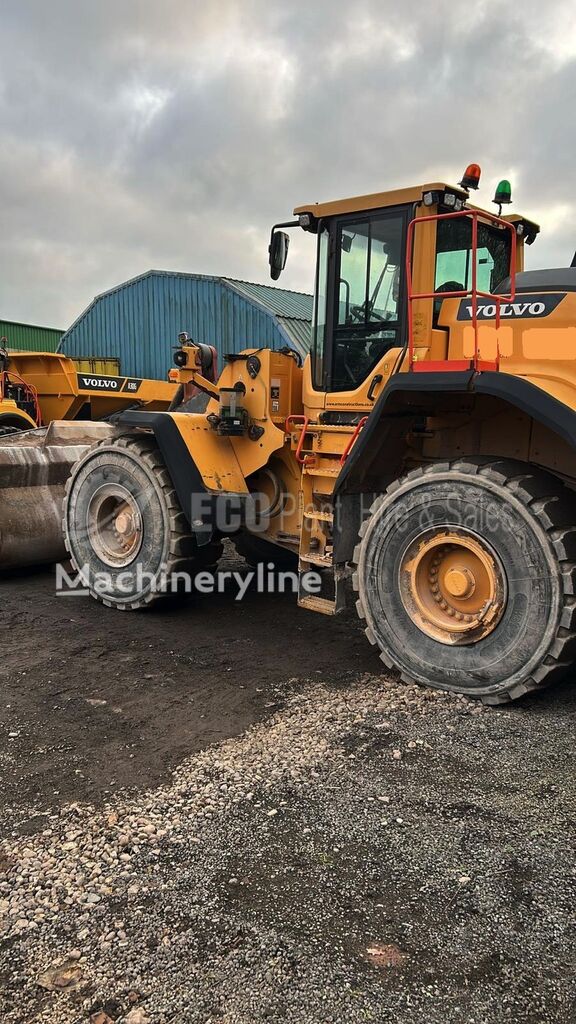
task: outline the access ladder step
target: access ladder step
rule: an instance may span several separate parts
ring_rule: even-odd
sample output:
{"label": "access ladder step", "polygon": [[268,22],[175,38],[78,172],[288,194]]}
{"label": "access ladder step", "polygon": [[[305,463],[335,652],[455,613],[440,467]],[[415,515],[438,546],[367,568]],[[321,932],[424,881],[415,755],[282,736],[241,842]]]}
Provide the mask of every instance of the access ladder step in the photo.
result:
{"label": "access ladder step", "polygon": [[327,512],[317,511],[311,510],[313,511],[304,511],[304,518],[311,520],[329,523],[329,524],[333,524],[334,520],[333,512]]}
{"label": "access ladder step", "polygon": [[300,552],[300,561],[326,568],[333,567],[333,558],[332,554],[322,554],[311,552]]}
{"label": "access ladder step", "polygon": [[338,602],[314,595],[308,595],[298,599],[298,605],[309,610],[332,616],[337,614],[341,610]]}
{"label": "access ladder step", "polygon": [[326,466],[320,469],[304,465],[302,468],[302,475],[314,477],[332,477],[336,478],[339,474],[342,468],[338,462],[337,468],[333,468]]}

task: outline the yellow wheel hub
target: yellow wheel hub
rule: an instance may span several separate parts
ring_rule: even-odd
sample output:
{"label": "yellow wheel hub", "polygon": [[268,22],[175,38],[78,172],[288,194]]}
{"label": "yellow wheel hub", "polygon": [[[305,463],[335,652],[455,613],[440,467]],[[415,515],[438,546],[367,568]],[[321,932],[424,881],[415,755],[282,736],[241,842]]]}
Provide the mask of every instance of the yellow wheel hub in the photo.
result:
{"label": "yellow wheel hub", "polygon": [[427,635],[445,644],[471,644],[488,635],[497,625],[505,608],[506,598],[506,583],[504,574],[496,555],[482,538],[465,530],[444,528],[427,531],[410,544],[402,559],[399,578],[401,595],[404,606],[416,626]]}

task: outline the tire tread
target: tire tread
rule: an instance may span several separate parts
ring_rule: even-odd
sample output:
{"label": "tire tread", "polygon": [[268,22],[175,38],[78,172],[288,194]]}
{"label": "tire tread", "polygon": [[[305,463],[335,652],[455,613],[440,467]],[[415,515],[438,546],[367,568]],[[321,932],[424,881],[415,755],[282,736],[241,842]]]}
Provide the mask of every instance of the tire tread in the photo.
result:
{"label": "tire tread", "polygon": [[[525,681],[496,693],[474,694],[486,704],[498,704],[517,699],[529,692],[542,689],[561,678],[569,669],[576,655],[576,579],[574,560],[576,552],[576,525],[574,521],[573,499],[565,484],[551,474],[530,465],[507,459],[488,460],[465,457],[449,462],[441,461],[411,470],[388,488],[384,494],[375,500],[359,531],[360,542],[355,549],[353,559],[355,569],[352,579],[353,587],[359,596],[355,606],[359,615],[366,622],[367,614],[363,598],[359,567],[362,543],[373,515],[380,507],[386,496],[398,490],[400,484],[453,470],[473,476],[481,475],[507,490],[529,510],[547,535],[558,564],[563,592],[563,605],[556,631],[541,662]],[[386,650],[376,641],[381,650],[381,658],[388,667],[395,667],[392,652]],[[403,681],[414,682],[401,670],[400,675]]]}
{"label": "tire tread", "polygon": [[[144,436],[122,435],[113,440],[113,446],[135,456],[155,478],[161,489],[166,507],[170,533],[168,549],[167,577],[177,572],[187,572],[191,574],[198,569],[206,569],[215,565],[224,550],[220,542],[214,541],[204,547],[199,547],[180,505],[172,482],[155,439]],[[118,603],[91,590],[92,596],[106,606],[122,610],[138,610],[150,607],[174,595],[159,592],[149,592],[136,601],[128,603]],[[79,572],[70,542],[66,525],[66,509],[75,476],[74,471],[66,481],[62,523],[65,546],[74,569]],[[81,463],[97,454],[100,448],[110,447],[110,440],[106,439],[93,447]]]}

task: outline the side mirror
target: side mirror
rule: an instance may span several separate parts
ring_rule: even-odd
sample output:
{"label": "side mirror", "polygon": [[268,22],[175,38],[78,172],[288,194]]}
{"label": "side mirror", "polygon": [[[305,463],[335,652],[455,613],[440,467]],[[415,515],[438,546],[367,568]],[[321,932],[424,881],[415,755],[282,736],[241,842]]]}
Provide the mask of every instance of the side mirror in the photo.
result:
{"label": "side mirror", "polygon": [[270,275],[273,280],[277,280],[285,266],[287,258],[289,243],[289,237],[287,233],[283,231],[275,231],[272,235],[269,247],[269,253]]}

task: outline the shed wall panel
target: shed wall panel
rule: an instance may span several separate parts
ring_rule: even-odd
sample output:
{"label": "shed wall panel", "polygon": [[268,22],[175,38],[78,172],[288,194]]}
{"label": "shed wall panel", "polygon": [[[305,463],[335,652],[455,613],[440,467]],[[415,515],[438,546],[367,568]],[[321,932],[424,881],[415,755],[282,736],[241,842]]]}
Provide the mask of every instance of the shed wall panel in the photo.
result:
{"label": "shed wall panel", "polygon": [[72,356],[80,355],[119,360],[122,374],[163,379],[173,365],[173,353],[180,331],[187,331],[194,340],[217,347],[220,365],[225,354],[249,347],[281,347],[286,344],[286,337],[273,313],[250,294],[245,294],[224,279],[162,272],[151,272],[97,298],[68,331],[62,341],[62,350]]}

